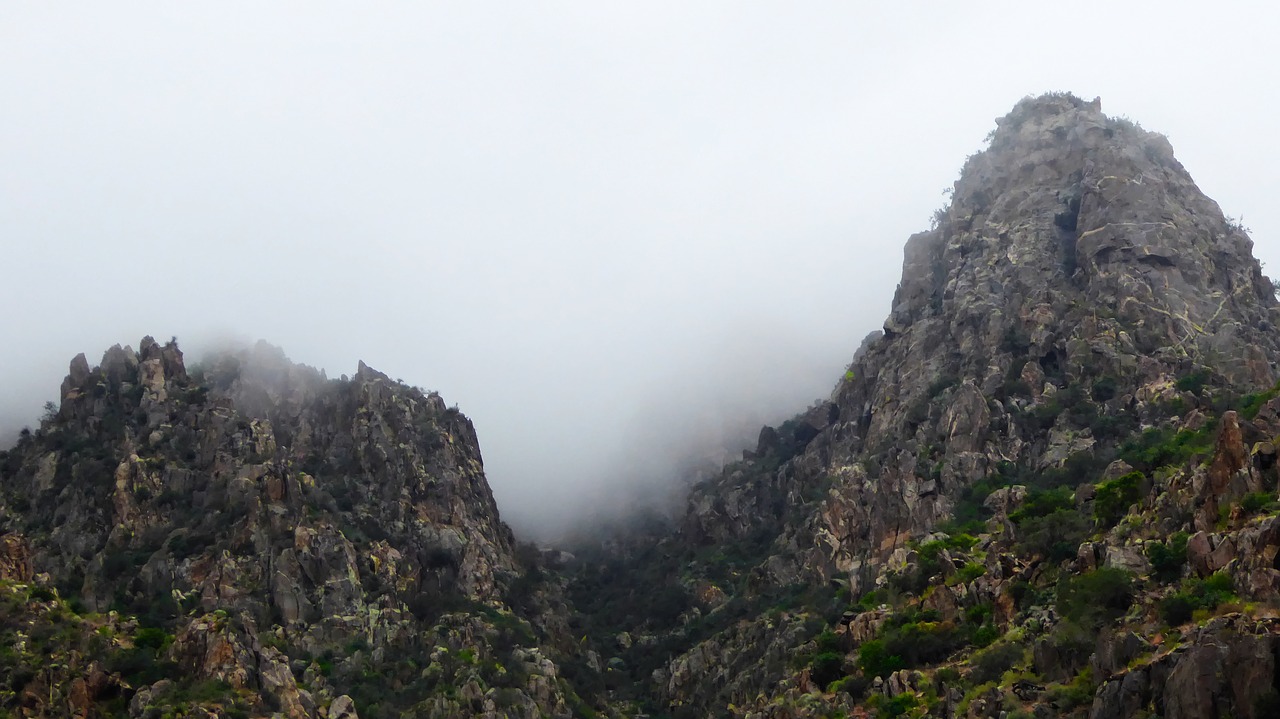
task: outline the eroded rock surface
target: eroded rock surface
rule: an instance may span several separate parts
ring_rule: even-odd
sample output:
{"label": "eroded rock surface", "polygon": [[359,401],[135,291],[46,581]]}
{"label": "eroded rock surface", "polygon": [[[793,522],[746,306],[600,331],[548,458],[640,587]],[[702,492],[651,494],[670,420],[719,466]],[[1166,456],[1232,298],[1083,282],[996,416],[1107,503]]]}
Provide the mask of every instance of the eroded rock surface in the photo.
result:
{"label": "eroded rock surface", "polygon": [[[98,652],[115,673],[132,717],[170,712],[268,711],[293,719],[396,715],[439,694],[439,710],[419,710],[421,716],[483,715],[497,703],[530,716],[567,717],[565,694],[572,691],[550,658],[524,670],[521,651],[572,646],[563,625],[541,595],[555,588],[523,576],[536,562],[518,560],[514,538],[501,521],[485,478],[474,427],[438,396],[399,383],[361,363],[353,378],[332,380],[263,343],[189,370],[176,342],[161,344],[147,337],[137,351],[116,345],[92,368],[82,354],[71,362],[56,417],[3,456],[4,535],[0,536],[0,580],[44,586],[54,602],[69,602],[89,626],[112,612],[137,618]],[[91,676],[65,688],[79,715],[100,716],[109,700],[93,694]],[[450,697],[459,683],[473,687],[474,699],[463,712]],[[514,615],[508,603],[513,585],[523,586],[524,617]],[[13,684],[38,689],[19,669]]]}
{"label": "eroded rock surface", "polygon": [[[1265,663],[1243,690],[1230,686],[1234,658],[1218,655],[1212,631],[1181,640],[1205,658],[1114,678],[1099,675],[1120,657],[1094,661],[1096,633],[1108,627],[1151,646],[1125,661],[1143,667],[1172,640],[1160,622],[1229,607],[1228,595],[1266,604],[1249,621],[1273,608],[1277,545],[1266,503],[1276,496],[1277,417],[1272,408],[1280,349],[1273,284],[1262,274],[1247,234],[1197,188],[1165,139],[1067,94],[1026,99],[1000,120],[987,149],[969,158],[933,228],[907,239],[901,282],[882,330],[865,339],[829,399],[762,433],[756,449],[694,488],[674,534],[623,537],[602,554],[655,584],[674,574],[677,588],[715,585],[726,597],[716,608],[692,607],[673,631],[649,621],[605,625],[676,650],[651,679],[672,708],[749,717],[895,716],[913,706],[911,716],[1087,715],[1094,690],[1110,692],[1092,711],[1096,716],[1155,716],[1153,705],[1182,717],[1246,715],[1273,697]],[[723,675],[751,651],[766,657],[792,626],[779,617],[800,617],[842,639],[795,646],[792,667],[757,670],[750,682],[735,683]],[[930,669],[917,688],[886,668],[903,664]],[[882,604],[887,613],[871,631],[858,618]],[[578,580],[583,593],[601,580],[593,569]],[[1001,673],[1010,668],[1036,675],[1005,683]],[[1077,600],[1076,589],[1099,593],[1095,606]],[[1271,624],[1256,626],[1271,642]]]}

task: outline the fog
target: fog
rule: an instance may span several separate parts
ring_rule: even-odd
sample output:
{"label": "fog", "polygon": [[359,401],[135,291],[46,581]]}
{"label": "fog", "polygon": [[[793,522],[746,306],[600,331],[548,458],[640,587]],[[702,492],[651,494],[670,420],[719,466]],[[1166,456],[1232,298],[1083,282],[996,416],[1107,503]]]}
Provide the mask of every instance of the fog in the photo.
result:
{"label": "fog", "polygon": [[715,457],[828,393],[861,340],[887,314],[907,235],[925,228],[967,155],[1021,96],[1055,89],[1102,97],[1105,110],[1166,134],[1202,189],[1252,229],[1259,257],[1280,264],[1276,66],[1277,9],[1263,4],[1081,3],[1033,8],[1021,3],[909,4],[584,3],[225,4],[9,3],[0,6],[0,328],[0,435],[36,421],[77,351],[96,359],[108,345],[176,335],[193,352],[231,338],[269,341],[333,376],[353,373],[357,360],[440,394],[473,418],[502,515],[523,535],[555,537],[600,507],[675,492],[690,457]]}

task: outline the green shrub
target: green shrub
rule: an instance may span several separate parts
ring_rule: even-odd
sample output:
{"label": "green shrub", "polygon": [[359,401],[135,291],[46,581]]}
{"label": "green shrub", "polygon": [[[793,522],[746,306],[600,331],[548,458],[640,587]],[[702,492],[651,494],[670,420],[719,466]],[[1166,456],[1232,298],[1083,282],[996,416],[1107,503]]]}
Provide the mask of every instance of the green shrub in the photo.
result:
{"label": "green shrub", "polygon": [[930,384],[927,390],[927,396],[931,399],[935,398],[952,387],[958,384],[959,380],[955,375],[946,374],[940,377]]}
{"label": "green shrub", "polygon": [[227,682],[215,679],[202,681],[193,685],[183,693],[186,699],[198,704],[227,699],[234,693],[234,689]]}
{"label": "green shrub", "polygon": [[1172,626],[1186,623],[1192,619],[1195,611],[1201,609],[1212,611],[1222,604],[1236,599],[1233,579],[1225,572],[1218,572],[1203,580],[1194,580],[1187,582],[1182,590],[1162,600],[1157,607],[1162,620]]}
{"label": "green shrub", "polygon": [[1113,376],[1107,375],[1094,382],[1091,391],[1091,395],[1094,400],[1098,402],[1105,402],[1115,397],[1117,393],[1118,385],[1118,380]]}
{"label": "green shrub", "polygon": [[1034,432],[1045,432],[1051,429],[1057,421],[1058,417],[1063,413],[1063,406],[1055,395],[1038,404],[1022,415],[1028,427]]}
{"label": "green shrub", "polygon": [[928,586],[931,578],[941,571],[937,543],[930,543],[917,550],[917,558],[915,564],[902,571],[889,575],[887,583],[889,587],[903,594],[915,595],[924,591]]}
{"label": "green shrub", "polygon": [[977,578],[983,576],[986,572],[986,568],[981,564],[974,562],[968,562],[960,569],[948,580],[947,584],[951,585],[960,584],[967,584]]}
{"label": "green shrub", "polygon": [[[1008,352],[1017,357],[1025,356],[1031,345],[1031,340],[1029,334],[1021,328],[1015,325],[1011,324],[1006,329],[1005,333],[1002,337],[1000,347],[1001,351]],[[1014,366],[1019,365],[1016,362]]]}
{"label": "green shrub", "polygon": [[839,652],[841,649],[841,641],[839,636],[829,629],[820,633],[814,640],[819,652]]}
{"label": "green shrub", "polygon": [[989,603],[983,603],[967,608],[964,613],[965,621],[970,624],[979,625],[986,623],[994,613],[993,605]]}
{"label": "green shrub", "polygon": [[1087,627],[1098,628],[1122,615],[1132,604],[1134,593],[1131,576],[1124,570],[1103,567],[1094,571],[1064,579],[1058,585],[1056,602],[1059,613],[1071,620]]}
{"label": "green shrub", "polygon": [[1022,646],[1008,641],[994,644],[976,655],[971,662],[971,668],[968,678],[971,683],[978,684],[996,681],[1023,658],[1024,650]]}
{"label": "green shrub", "polygon": [[843,666],[843,655],[837,652],[827,651],[815,655],[809,666],[811,679],[819,686],[824,687],[843,677],[845,673]]}
{"label": "green shrub", "polygon": [[890,599],[890,591],[880,588],[868,592],[862,595],[854,606],[863,611],[869,611],[887,603]]}
{"label": "green shrub", "polygon": [[922,424],[928,420],[930,411],[930,401],[925,397],[920,397],[909,406],[905,415],[906,422],[913,427]]}
{"label": "green shrub", "polygon": [[1229,574],[1220,571],[1203,580],[1200,584],[1200,593],[1207,607],[1211,605],[1215,607],[1220,604],[1236,599],[1234,581]]}
{"label": "green shrub", "polygon": [[906,714],[911,710],[918,706],[919,702],[914,694],[904,693],[887,700],[880,706],[881,711],[878,716],[893,718],[902,716]]}
{"label": "green shrub", "polygon": [[1240,413],[1244,419],[1250,421],[1254,419],[1262,407],[1268,402],[1276,397],[1280,392],[1280,382],[1278,384],[1265,392],[1249,394],[1243,398]]}
{"label": "green shrub", "polygon": [[1072,506],[1056,510],[1045,516],[1024,520],[1018,527],[1017,545],[1025,552],[1042,556],[1051,561],[1060,561],[1075,557],[1079,546],[1088,535],[1091,528],[1091,521]]}
{"label": "green shrub", "polygon": [[1008,594],[1012,599],[1018,609],[1027,609],[1033,602],[1036,596],[1035,586],[1030,581],[1020,578],[1014,578],[1006,584]]}
{"label": "green shrub", "polygon": [[1199,395],[1208,382],[1211,376],[1210,372],[1205,369],[1200,369],[1178,379],[1175,383],[1175,388],[1180,391],[1188,391],[1194,394]]}
{"label": "green shrub", "polygon": [[1001,388],[1003,393],[1006,397],[1023,396],[1029,397],[1032,393],[1030,386],[1020,378],[1010,378],[1005,380]]}
{"label": "green shrub", "polygon": [[173,638],[162,629],[156,628],[140,628],[134,636],[134,644],[138,647],[144,647],[159,650],[166,646]]}
{"label": "green shrub", "polygon": [[1190,621],[1197,606],[1195,599],[1183,591],[1162,599],[1158,609],[1162,621],[1171,626],[1176,626]]}
{"label": "green shrub", "polygon": [[867,667],[863,660],[869,661],[874,669],[885,670],[892,664],[894,669],[915,667],[939,663],[961,648],[969,645],[984,646],[999,636],[998,630],[990,624],[978,624],[989,616],[990,607],[983,609],[975,608],[971,610],[971,620],[958,625],[951,621],[942,621],[938,613],[930,610],[901,612],[885,624],[875,642],[865,642],[859,652],[860,666]]}
{"label": "green shrub", "polygon": [[949,686],[957,684],[961,678],[959,671],[953,667],[942,667],[935,672],[934,679],[939,683],[945,686]]}
{"label": "green shrub", "polygon": [[1209,455],[1212,451],[1216,432],[1216,418],[1206,422],[1199,430],[1184,430],[1176,431],[1171,428],[1150,428],[1137,437],[1122,444],[1120,456],[1131,465],[1141,470],[1149,471],[1165,466],[1183,464],[1193,457]]}
{"label": "green shrub", "polygon": [[991,512],[983,504],[991,492],[1005,485],[1000,478],[985,478],[973,483],[962,490],[953,511],[952,520],[939,527],[940,530],[949,534],[980,532],[984,530],[985,521],[991,516]]}
{"label": "green shrub", "polygon": [[497,707],[504,710],[514,708],[521,702],[523,695],[519,690],[512,688],[499,688],[494,693],[494,701]]}
{"label": "green shrub", "polygon": [[883,640],[873,639],[865,642],[859,647],[858,656],[858,665],[868,677],[886,677],[895,672],[906,667],[901,657],[890,654]]}
{"label": "green shrub", "polygon": [[1075,708],[1088,705],[1092,702],[1094,695],[1091,672],[1087,667],[1068,683],[1050,688],[1047,693],[1047,698],[1050,703],[1062,712],[1068,712]]}
{"label": "green shrub", "polygon": [[844,693],[848,695],[856,702],[862,701],[867,696],[867,690],[870,686],[871,682],[865,675],[850,675],[834,682],[828,686],[828,690],[834,693]]}
{"label": "green shrub", "polygon": [[1008,515],[1010,520],[1017,524],[1021,524],[1030,519],[1047,516],[1060,510],[1074,508],[1073,491],[1067,487],[1059,487],[1047,490],[1035,490],[1031,491],[1021,505]]}
{"label": "green shrub", "polygon": [[941,539],[923,543],[915,549],[919,555],[935,559],[941,554],[942,550],[955,551],[966,551],[972,548],[979,541],[969,533],[958,531]]}
{"label": "green shrub", "polygon": [[1085,626],[1077,622],[1064,618],[1053,627],[1046,638],[1047,644],[1052,647],[1055,658],[1050,666],[1036,667],[1050,676],[1048,678],[1070,676],[1087,665],[1096,647],[1097,629],[1092,626]]}
{"label": "green shrub", "polygon": [[1178,532],[1171,536],[1168,543],[1151,542],[1146,545],[1146,555],[1152,566],[1154,576],[1161,581],[1168,582],[1177,578],[1181,573],[1187,559],[1187,543],[1190,536],[1185,532]]}
{"label": "green shrub", "polygon": [[907,714],[920,705],[919,699],[913,693],[903,693],[891,698],[883,694],[873,693],[865,705],[872,710],[872,715],[880,719],[896,719]]}
{"label": "green shrub", "polygon": [[1276,498],[1274,494],[1267,492],[1256,492],[1245,495],[1241,500],[1240,504],[1243,510],[1250,513],[1256,513],[1266,508],[1275,502]]}
{"label": "green shrub", "polygon": [[886,634],[886,648],[891,654],[902,657],[908,666],[917,666],[939,662],[966,643],[964,639],[951,622],[933,622],[924,621],[905,624]]}
{"label": "green shrub", "polygon": [[985,624],[974,630],[971,640],[972,645],[979,648],[986,647],[996,640],[1000,635],[1000,631],[994,626],[990,624]]}
{"label": "green shrub", "polygon": [[1140,487],[1146,477],[1140,472],[1130,472],[1115,479],[1102,482],[1096,486],[1096,492],[1093,502],[1095,520],[1102,526],[1107,527],[1112,526],[1127,513],[1129,507],[1139,500]]}

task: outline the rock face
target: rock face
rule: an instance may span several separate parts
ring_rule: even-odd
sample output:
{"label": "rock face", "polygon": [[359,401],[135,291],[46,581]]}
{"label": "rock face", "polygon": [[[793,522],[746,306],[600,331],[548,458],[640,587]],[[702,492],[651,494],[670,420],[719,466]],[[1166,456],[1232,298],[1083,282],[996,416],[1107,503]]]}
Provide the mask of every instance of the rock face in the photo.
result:
{"label": "rock face", "polygon": [[[821,556],[805,561],[832,576],[854,574],[950,516],[960,491],[1009,463],[1038,467],[1062,466],[1071,455],[1097,454],[1099,416],[1119,422],[1148,420],[1158,401],[1175,396],[1175,379],[1208,368],[1225,386],[1264,390],[1276,383],[1276,297],[1251,254],[1252,243],[1194,184],[1163,137],[1111,118],[1076,98],[1055,96],[1026,100],[1000,121],[989,148],[969,159],[936,228],[908,239],[903,274],[883,336],[868,343],[835,391],[827,413],[807,413],[802,421],[816,432],[790,466],[787,485],[834,479],[834,491],[818,521],[806,530]],[[722,482],[696,493],[689,522],[699,526],[734,527],[736,517],[774,514],[767,505],[779,495],[773,488]]]}
{"label": "rock face", "polygon": [[[1270,413],[1280,354],[1273,287],[1261,272],[1247,235],[1198,190],[1165,139],[1067,94],[1026,99],[999,121],[988,148],[969,159],[933,229],[908,238],[899,288],[883,330],[866,339],[828,400],[761,434],[760,447],[692,491],[685,514],[669,537],[618,538],[593,561],[620,563],[652,586],[673,575],[690,596],[676,630],[648,621],[602,623],[602,636],[624,630],[674,654],[651,678],[663,706],[697,715],[804,717],[865,710],[893,717],[917,706],[929,716],[1085,715],[1095,688],[1116,694],[1093,704],[1096,716],[1252,716],[1275,695],[1266,667],[1228,687],[1237,654],[1216,648],[1222,633],[1205,629],[1182,636],[1181,663],[1151,659],[1151,648],[1125,662],[1152,668],[1117,679],[1101,675],[1126,669],[1092,661],[1096,633],[1119,626],[1154,648],[1171,640],[1159,627],[1230,607],[1229,596],[1272,602],[1277,545],[1265,508],[1276,494],[1276,424]],[[753,652],[768,656],[798,620],[827,631],[793,648],[793,667],[771,671],[758,663],[750,683],[732,682],[723,673]],[[892,668],[933,668],[956,661],[960,677],[932,673],[915,685]],[[855,618],[883,604],[890,616],[870,632]],[[695,590],[712,584],[726,597],[716,607],[698,605]],[[599,576],[586,567],[577,581],[584,592],[598,588]],[[1270,652],[1272,625],[1260,624],[1266,640],[1241,654]],[[1036,676],[1002,684],[1008,668]]]}
{"label": "rock face", "polygon": [[[473,424],[438,396],[403,385],[362,364],[351,380],[329,380],[317,371],[288,362],[280,351],[263,344],[189,371],[176,344],[144,339],[138,352],[117,346],[107,351],[97,368],[78,355],[63,384],[58,416],[2,457],[4,535],[0,537],[0,580],[43,583],[93,625],[110,612],[137,617],[100,656],[129,696],[130,715],[146,716],[181,699],[195,706],[270,709],[290,718],[397,715],[419,703],[415,716],[480,715],[496,701],[530,715],[568,716],[556,665],[546,658],[527,668],[521,651],[537,649],[531,623],[511,613],[508,590],[525,576],[511,533],[501,521],[484,476]],[[92,715],[111,711],[93,694],[77,690],[75,702]],[[464,713],[453,693],[459,684],[473,687]],[[142,656],[121,656],[130,643]]]}

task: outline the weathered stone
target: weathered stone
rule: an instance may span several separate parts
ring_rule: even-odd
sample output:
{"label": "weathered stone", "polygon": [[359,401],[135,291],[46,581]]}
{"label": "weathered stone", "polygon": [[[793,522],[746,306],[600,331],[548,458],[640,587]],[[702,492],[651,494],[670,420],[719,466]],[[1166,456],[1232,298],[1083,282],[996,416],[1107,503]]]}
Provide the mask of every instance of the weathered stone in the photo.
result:
{"label": "weathered stone", "polygon": [[1216,569],[1211,558],[1212,552],[1212,546],[1209,535],[1203,531],[1199,531],[1190,537],[1187,544],[1187,555],[1189,564],[1198,575],[1203,577],[1213,573]]}
{"label": "weathered stone", "polygon": [[1181,655],[1174,665],[1163,690],[1165,715],[1169,719],[1197,719],[1229,714],[1254,719],[1258,698],[1271,689],[1275,663],[1271,637],[1242,636],[1231,632],[1224,632],[1225,626],[1219,625],[1201,630],[1189,649]]}
{"label": "weathered stone", "polygon": [[328,719],[359,719],[353,700],[348,695],[340,695],[333,700],[328,709]]}
{"label": "weathered stone", "polygon": [[1198,529],[1212,529],[1218,518],[1219,506],[1227,498],[1227,491],[1235,475],[1246,467],[1248,451],[1244,444],[1236,411],[1229,410],[1223,413],[1220,421],[1212,463],[1208,469],[1207,480],[1200,495],[1200,510],[1195,521]]}
{"label": "weathered stone", "polygon": [[34,573],[30,547],[27,541],[21,535],[14,533],[0,535],[0,580],[27,582],[32,580]]}
{"label": "weathered stone", "polygon": [[1120,569],[1140,575],[1145,575],[1150,571],[1151,567],[1150,563],[1145,555],[1142,547],[1131,545],[1123,546],[1107,545],[1105,549],[1105,566]]}

